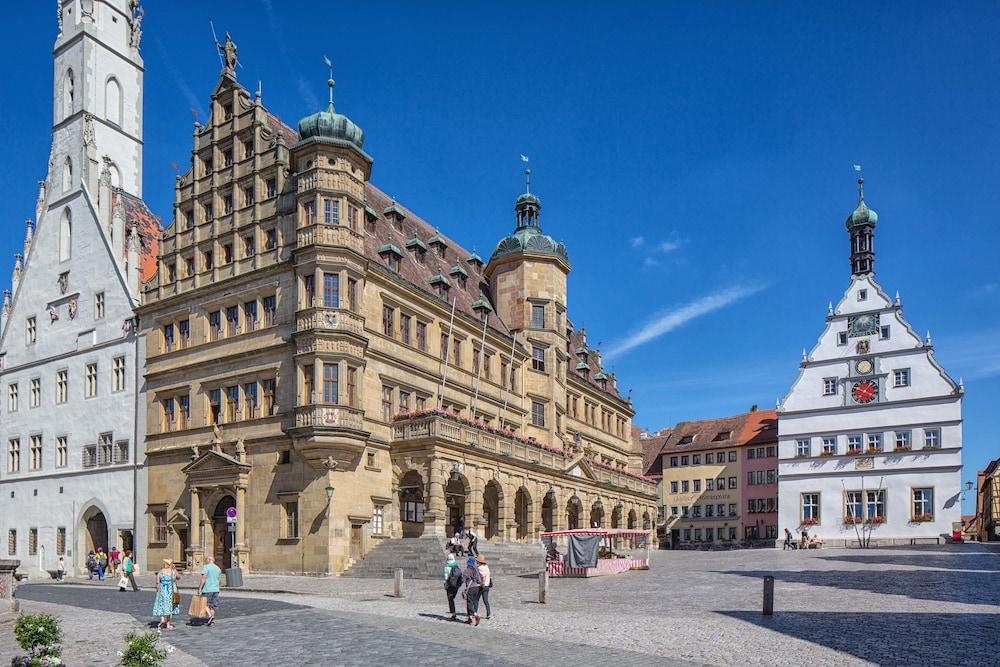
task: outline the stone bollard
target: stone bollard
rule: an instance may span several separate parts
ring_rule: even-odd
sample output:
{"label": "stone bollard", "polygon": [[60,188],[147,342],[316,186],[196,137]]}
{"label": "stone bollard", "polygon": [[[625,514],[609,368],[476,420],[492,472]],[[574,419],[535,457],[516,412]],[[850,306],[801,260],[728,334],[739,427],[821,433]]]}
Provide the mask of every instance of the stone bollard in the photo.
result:
{"label": "stone bollard", "polygon": [[403,571],[401,568],[397,568],[394,573],[394,597],[399,598],[404,597],[403,592]]}
{"label": "stone bollard", "polygon": [[773,615],[774,595],[774,576],[764,576],[763,595],[763,615],[769,616]]}
{"label": "stone bollard", "polygon": [[548,584],[548,574],[545,570],[539,573],[538,586],[538,602],[543,604],[547,602]]}
{"label": "stone bollard", "polygon": [[4,607],[8,607],[12,610],[17,610],[17,602],[14,596],[14,573],[20,564],[20,560],[0,560],[0,610]]}

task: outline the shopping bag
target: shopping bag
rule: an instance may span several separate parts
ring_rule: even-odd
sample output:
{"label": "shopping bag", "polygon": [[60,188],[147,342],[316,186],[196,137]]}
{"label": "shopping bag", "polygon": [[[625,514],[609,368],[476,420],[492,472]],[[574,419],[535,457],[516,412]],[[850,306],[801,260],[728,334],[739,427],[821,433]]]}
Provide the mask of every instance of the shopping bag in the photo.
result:
{"label": "shopping bag", "polygon": [[121,575],[118,581],[118,587],[121,588],[127,588],[129,585],[129,581],[125,575]]}
{"label": "shopping bag", "polygon": [[189,607],[189,616],[193,618],[203,618],[208,616],[207,597],[200,595],[193,595]]}

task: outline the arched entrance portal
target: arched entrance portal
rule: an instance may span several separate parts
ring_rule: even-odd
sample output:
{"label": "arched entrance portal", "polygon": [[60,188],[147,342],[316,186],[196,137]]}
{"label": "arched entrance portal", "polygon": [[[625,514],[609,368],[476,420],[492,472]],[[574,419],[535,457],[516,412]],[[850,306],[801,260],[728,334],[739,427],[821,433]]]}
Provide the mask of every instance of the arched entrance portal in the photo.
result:
{"label": "arched entrance portal", "polygon": [[643,529],[646,530],[650,529],[650,515],[648,511],[643,513]]}
{"label": "arched entrance portal", "polygon": [[637,516],[634,509],[629,511],[628,516],[628,522],[627,526],[629,529],[633,529],[637,528]]}
{"label": "arched entrance portal", "polygon": [[595,528],[603,527],[605,514],[602,502],[599,500],[593,503],[590,514],[590,527]]}
{"label": "arched entrance portal", "polygon": [[552,490],[545,494],[542,504],[542,514],[541,518],[544,531],[550,531],[554,530],[554,519],[557,511],[555,494]]}
{"label": "arched entrance portal", "polygon": [[86,543],[85,552],[96,551],[98,547],[103,548],[106,552],[109,551],[109,537],[107,520],[104,514],[97,507],[92,507],[84,513]]}
{"label": "arched entrance portal", "polygon": [[498,483],[494,480],[490,480],[485,487],[483,499],[483,510],[485,521],[485,535],[486,539],[493,539],[499,535],[500,531],[500,505],[502,498],[502,492]]}
{"label": "arched entrance portal", "polygon": [[577,496],[573,496],[569,501],[567,505],[567,525],[568,529],[572,530],[580,528],[580,515],[582,512],[581,502]]}
{"label": "arched entrance portal", "polygon": [[399,510],[402,536],[406,538],[411,537],[420,537],[423,533],[424,528],[423,517],[424,510],[423,479],[417,471],[412,470],[404,474],[399,483]]}
{"label": "arched entrance portal", "polygon": [[[227,494],[218,502],[212,514],[214,547],[213,552],[216,564],[223,569],[230,568],[232,564],[232,554],[231,549],[233,537],[228,528],[226,511],[232,507],[236,507],[236,499]],[[237,519],[245,520],[244,516]]]}
{"label": "arched entrance portal", "polygon": [[466,524],[466,500],[469,488],[462,476],[457,473],[453,473],[445,489],[445,497],[448,521],[446,527],[446,535],[452,535],[457,532],[460,524],[469,530],[473,527]]}
{"label": "arched entrance portal", "polygon": [[526,488],[520,487],[517,491],[515,497],[515,520],[517,528],[516,537],[519,541],[532,537],[532,529],[530,522],[532,503],[530,496]]}

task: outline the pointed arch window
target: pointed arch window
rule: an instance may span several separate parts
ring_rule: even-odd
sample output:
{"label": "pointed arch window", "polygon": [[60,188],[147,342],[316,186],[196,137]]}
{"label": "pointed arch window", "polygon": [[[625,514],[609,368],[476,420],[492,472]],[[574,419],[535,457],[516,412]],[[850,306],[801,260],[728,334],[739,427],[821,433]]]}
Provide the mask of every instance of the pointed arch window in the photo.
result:
{"label": "pointed arch window", "polygon": [[75,86],[73,70],[68,68],[63,80],[63,93],[62,97],[63,111],[63,119],[69,116],[73,113],[75,93]]}
{"label": "pointed arch window", "polygon": [[106,81],[105,100],[105,119],[112,123],[121,127],[122,111],[122,92],[121,87],[116,78],[112,77]]}
{"label": "pointed arch window", "polygon": [[72,223],[72,217],[70,209],[66,208],[63,212],[60,222],[59,247],[59,260],[64,261],[70,259],[71,255]]}
{"label": "pointed arch window", "polygon": [[64,161],[62,173],[62,188],[63,192],[69,191],[72,186],[73,167],[71,158],[67,156]]}

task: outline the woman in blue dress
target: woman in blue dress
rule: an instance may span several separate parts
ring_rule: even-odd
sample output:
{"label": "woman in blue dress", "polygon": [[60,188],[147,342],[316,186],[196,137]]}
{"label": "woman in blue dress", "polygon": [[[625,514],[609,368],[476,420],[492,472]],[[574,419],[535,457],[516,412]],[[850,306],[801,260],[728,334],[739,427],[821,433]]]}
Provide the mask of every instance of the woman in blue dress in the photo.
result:
{"label": "woman in blue dress", "polygon": [[179,576],[171,559],[164,559],[164,566],[158,573],[158,586],[153,608],[153,616],[160,616],[159,628],[170,629],[174,627],[170,622],[173,615],[179,614],[179,604],[173,604],[173,595],[177,588],[177,581]]}

